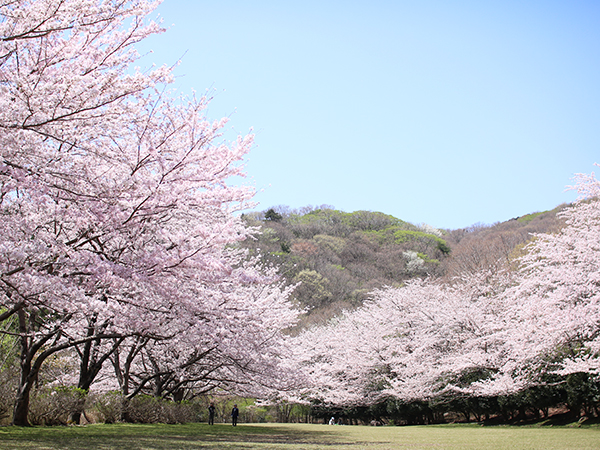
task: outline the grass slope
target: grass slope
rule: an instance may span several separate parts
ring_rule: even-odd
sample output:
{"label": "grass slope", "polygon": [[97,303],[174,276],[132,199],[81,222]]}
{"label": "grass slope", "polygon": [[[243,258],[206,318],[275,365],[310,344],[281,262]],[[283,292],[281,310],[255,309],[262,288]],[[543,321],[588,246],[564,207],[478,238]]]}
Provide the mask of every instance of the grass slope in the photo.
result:
{"label": "grass slope", "polygon": [[373,427],[288,424],[241,425],[235,428],[230,425],[220,424],[211,427],[203,424],[169,425],[146,425],[118,424],[114,425],[91,425],[80,427],[25,428],[13,427],[0,428],[0,448],[7,450],[23,450],[27,449],[48,450],[52,449],[71,450],[95,449],[102,450],[241,449],[280,449],[284,450],[399,449],[479,450],[530,449],[561,450],[566,449],[595,450],[600,448],[600,428],[596,426],[579,428],[561,427],[516,427],[504,426],[484,427],[473,425],[440,425],[401,427]]}

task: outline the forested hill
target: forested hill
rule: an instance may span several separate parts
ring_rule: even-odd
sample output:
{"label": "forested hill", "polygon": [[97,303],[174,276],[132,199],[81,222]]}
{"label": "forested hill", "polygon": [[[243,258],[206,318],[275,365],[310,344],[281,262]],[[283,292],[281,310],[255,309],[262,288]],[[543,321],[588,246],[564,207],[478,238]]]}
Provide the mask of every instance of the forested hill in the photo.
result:
{"label": "forested hill", "polygon": [[517,254],[520,247],[531,238],[531,233],[552,232],[562,225],[555,215],[564,205],[550,211],[532,214],[493,225],[475,225],[464,229],[441,230],[425,225],[415,225],[380,212],[360,211],[349,213],[325,205],[318,208],[307,207],[300,211],[276,206],[263,212],[243,215],[248,225],[261,228],[255,240],[247,240],[244,244],[253,255],[260,255],[263,262],[277,265],[288,283],[300,283],[293,295],[298,304],[309,309],[305,322],[319,322],[336,314],[342,310],[360,305],[374,289],[384,286],[398,286],[408,279],[416,277],[448,277],[486,267],[494,268],[507,262]]}

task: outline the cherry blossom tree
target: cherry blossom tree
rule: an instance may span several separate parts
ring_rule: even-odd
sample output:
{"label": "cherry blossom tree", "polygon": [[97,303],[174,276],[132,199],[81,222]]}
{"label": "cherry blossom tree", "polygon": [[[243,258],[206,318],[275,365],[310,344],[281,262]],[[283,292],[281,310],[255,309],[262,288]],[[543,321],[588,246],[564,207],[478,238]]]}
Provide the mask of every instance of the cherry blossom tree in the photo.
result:
{"label": "cherry blossom tree", "polygon": [[112,357],[113,363],[122,392],[126,398],[131,398],[141,392],[160,397],[166,397],[179,400],[208,392],[214,389],[261,397],[268,396],[272,391],[289,389],[293,378],[280,359],[291,351],[281,331],[295,324],[299,311],[291,308],[287,299],[291,288],[283,288],[277,283],[268,283],[263,280],[251,283],[234,282],[222,283],[202,293],[203,301],[183,307],[179,305],[167,315],[161,313],[160,335],[137,337],[119,348]]}
{"label": "cherry blossom tree", "polygon": [[[247,205],[253,194],[252,189],[230,185],[226,180],[244,173],[240,162],[252,145],[252,135],[242,136],[230,144],[220,136],[226,120],[211,122],[205,116],[208,98],[174,98],[160,86],[170,81],[170,70],[164,67],[141,73],[131,68],[138,56],[133,45],[161,28],[146,18],[159,2],[103,0],[26,0],[0,3],[0,134],[2,157],[0,168],[1,199],[0,284],[1,320],[18,314],[21,344],[21,379],[13,419],[14,424],[26,425],[29,393],[42,365],[49,356],[72,346],[81,359],[79,385],[87,390],[105,363],[125,341],[158,342],[181,335],[182,330],[167,330],[160,327],[186,316],[191,331],[200,327],[211,307],[221,312],[213,327],[230,327],[227,307],[235,297],[239,310],[249,311],[252,303],[236,289],[272,282],[272,278],[255,273],[255,269],[242,263],[245,254],[234,245],[252,233],[233,212]],[[284,324],[266,313],[257,332],[265,358],[268,336],[259,336],[270,325]],[[210,300],[229,285],[228,302]],[[286,291],[266,296],[285,305]]]}
{"label": "cherry blossom tree", "polygon": [[[80,234],[92,229],[96,219],[88,210],[85,199],[93,197],[93,187],[102,185],[103,176],[93,180],[90,171],[107,169],[101,163],[102,137],[116,131],[117,118],[134,110],[126,99],[135,96],[166,75],[166,71],[128,76],[126,67],[135,57],[130,45],[157,30],[156,25],[145,25],[138,18],[150,10],[151,5],[144,1],[133,5],[104,2],[11,1],[0,4],[0,75],[2,112],[0,118],[2,205],[2,302],[5,309],[2,318],[18,313],[21,342],[21,381],[15,409],[14,423],[25,425],[29,391],[45,358],[69,344],[60,341],[64,324],[75,320],[76,305],[83,306],[92,298],[75,278],[88,276],[90,264],[72,254]],[[125,20],[132,20],[128,31],[118,31]]]}
{"label": "cherry blossom tree", "polygon": [[[555,234],[537,234],[526,248],[526,253],[519,260],[519,273],[514,285],[503,294],[503,301],[510,305],[506,318],[504,358],[505,366],[498,374],[498,378],[518,380],[514,385],[522,387],[544,383],[545,376],[549,374],[568,375],[582,372],[597,378],[600,367],[600,299],[598,285],[600,278],[600,249],[598,245],[600,233],[600,185],[593,175],[578,174],[575,188],[581,193],[580,199],[569,208],[563,210],[560,214],[565,221],[565,227]],[[496,392],[495,379],[478,387],[489,393]]]}
{"label": "cherry blossom tree", "polygon": [[494,338],[504,306],[497,301],[497,291],[504,288],[508,273],[467,275],[451,284],[430,280],[414,280],[399,288],[386,288],[373,292],[372,299],[362,307],[332,322],[322,329],[316,328],[299,335],[300,346],[308,350],[300,364],[317,383],[316,390],[305,393],[328,403],[340,405],[372,404],[390,396],[408,402],[429,399],[462,391],[461,380],[467,375],[496,371],[498,364],[496,350],[501,343]]}

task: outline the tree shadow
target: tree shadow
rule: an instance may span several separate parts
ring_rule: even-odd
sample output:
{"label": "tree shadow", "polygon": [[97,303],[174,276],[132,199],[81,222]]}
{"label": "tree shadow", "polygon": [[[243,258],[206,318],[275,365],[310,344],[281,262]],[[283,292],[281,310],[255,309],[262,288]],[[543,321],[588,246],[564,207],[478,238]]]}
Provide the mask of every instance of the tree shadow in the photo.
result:
{"label": "tree shadow", "polygon": [[[221,427],[213,433],[203,435],[195,437],[191,436],[185,438],[194,441],[215,442],[215,447],[207,447],[203,446],[202,448],[223,448],[223,444],[241,444],[245,443],[250,444],[250,448],[256,448],[258,444],[272,445],[276,444],[330,446],[342,446],[357,445],[360,443],[351,443],[341,439],[340,435],[326,430],[320,431],[310,430],[303,430],[292,427],[263,427],[254,425],[250,426],[240,425],[236,427]],[[235,448],[245,448],[239,446]]]}

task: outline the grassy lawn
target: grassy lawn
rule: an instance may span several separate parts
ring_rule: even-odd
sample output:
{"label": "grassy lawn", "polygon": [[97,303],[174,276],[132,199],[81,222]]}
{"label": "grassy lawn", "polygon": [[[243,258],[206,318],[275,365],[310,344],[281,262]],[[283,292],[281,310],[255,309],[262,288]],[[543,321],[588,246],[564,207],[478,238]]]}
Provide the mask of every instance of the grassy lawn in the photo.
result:
{"label": "grassy lawn", "polygon": [[139,425],[129,424],[101,425],[94,425],[71,427],[32,428],[0,427],[0,448],[4,450],[46,449],[77,450],[89,449],[106,450],[113,449],[128,450],[235,449],[329,450],[354,449],[409,449],[413,450],[428,449],[478,449],[502,450],[507,449],[553,449],[600,450],[600,427],[527,427],[460,425],[442,425],[394,427],[338,426],[294,424],[241,424],[235,428],[230,425],[218,424],[212,427],[205,424],[165,425]]}

